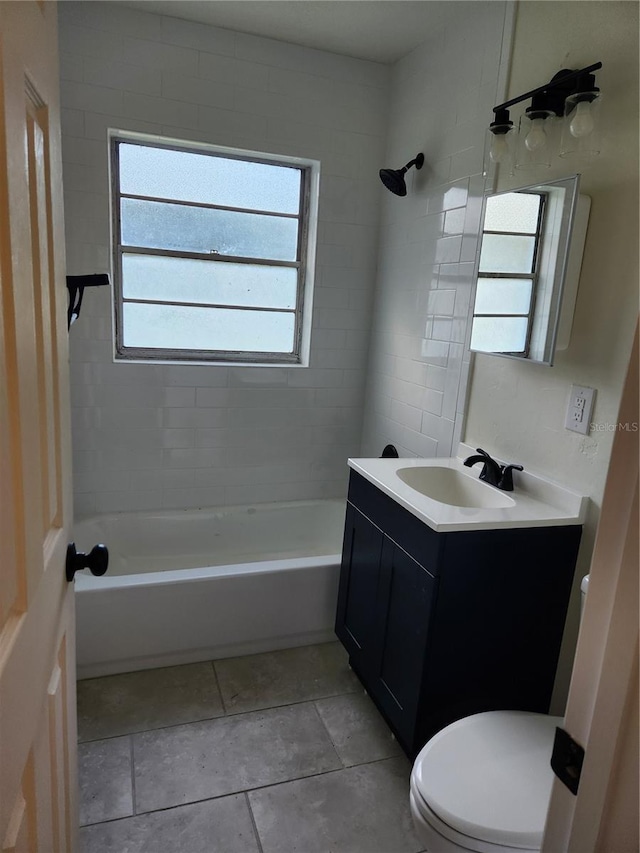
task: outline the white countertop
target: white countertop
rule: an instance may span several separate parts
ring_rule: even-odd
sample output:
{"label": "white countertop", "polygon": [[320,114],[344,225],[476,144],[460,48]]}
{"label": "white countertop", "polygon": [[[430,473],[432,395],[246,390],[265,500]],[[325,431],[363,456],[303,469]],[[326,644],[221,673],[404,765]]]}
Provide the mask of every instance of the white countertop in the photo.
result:
{"label": "white countertop", "polygon": [[[475,449],[460,444],[458,457],[444,458],[350,458],[347,465],[437,532],[443,532],[555,526],[584,524],[589,499],[548,480],[526,472],[514,471],[514,492],[496,491],[500,494],[509,496],[514,504],[504,508],[483,508],[454,506],[431,499],[403,482],[396,473],[401,468],[435,466],[453,468],[462,474],[477,480],[482,469],[481,463],[469,468],[463,465],[463,459],[476,453]],[[483,483],[489,489],[497,488]]]}

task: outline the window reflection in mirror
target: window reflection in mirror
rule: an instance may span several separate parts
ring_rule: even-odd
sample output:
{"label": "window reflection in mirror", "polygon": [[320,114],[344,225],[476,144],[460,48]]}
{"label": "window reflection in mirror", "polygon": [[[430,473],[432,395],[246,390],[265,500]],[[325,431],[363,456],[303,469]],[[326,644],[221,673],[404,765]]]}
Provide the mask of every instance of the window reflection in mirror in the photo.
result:
{"label": "window reflection in mirror", "polygon": [[499,193],[485,197],[482,240],[477,267],[476,290],[471,339],[471,350],[552,364],[573,218],[578,189],[578,175],[564,180]]}

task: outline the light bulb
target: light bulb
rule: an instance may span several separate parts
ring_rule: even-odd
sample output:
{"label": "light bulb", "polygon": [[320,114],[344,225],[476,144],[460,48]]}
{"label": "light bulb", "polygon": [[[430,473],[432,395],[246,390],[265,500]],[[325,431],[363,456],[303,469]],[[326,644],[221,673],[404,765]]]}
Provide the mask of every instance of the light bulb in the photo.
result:
{"label": "light bulb", "polygon": [[531,121],[531,127],[525,139],[525,147],[531,152],[537,151],[545,146],[547,142],[547,136],[544,127],[544,119],[540,118],[536,118]]}
{"label": "light bulb", "polygon": [[578,138],[589,136],[594,129],[594,122],[590,101],[580,101],[575,108],[575,114],[569,125],[570,132],[573,137]]}
{"label": "light bulb", "polygon": [[493,134],[490,146],[489,157],[492,163],[500,163],[501,161],[508,152],[508,147],[506,139],[506,134]]}

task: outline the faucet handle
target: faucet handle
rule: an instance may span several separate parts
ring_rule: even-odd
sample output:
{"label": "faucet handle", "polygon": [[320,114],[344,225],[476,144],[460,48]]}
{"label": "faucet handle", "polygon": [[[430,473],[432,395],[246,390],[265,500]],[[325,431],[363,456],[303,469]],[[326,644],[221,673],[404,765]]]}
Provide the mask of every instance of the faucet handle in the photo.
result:
{"label": "faucet handle", "polygon": [[499,488],[506,491],[514,491],[512,470],[523,471],[523,465],[511,464],[509,465],[503,466],[500,480],[498,484]]}

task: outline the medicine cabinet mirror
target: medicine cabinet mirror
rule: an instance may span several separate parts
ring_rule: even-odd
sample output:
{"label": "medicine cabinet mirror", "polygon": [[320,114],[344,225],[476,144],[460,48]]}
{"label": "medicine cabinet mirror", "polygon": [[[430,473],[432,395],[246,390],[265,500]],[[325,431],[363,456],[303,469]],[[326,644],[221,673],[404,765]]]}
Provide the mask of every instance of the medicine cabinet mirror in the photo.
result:
{"label": "medicine cabinet mirror", "polygon": [[470,350],[521,359],[552,366],[556,349],[567,347],[572,320],[590,204],[588,197],[579,195],[579,175],[488,195],[484,199],[482,237],[476,270],[476,290]]}

